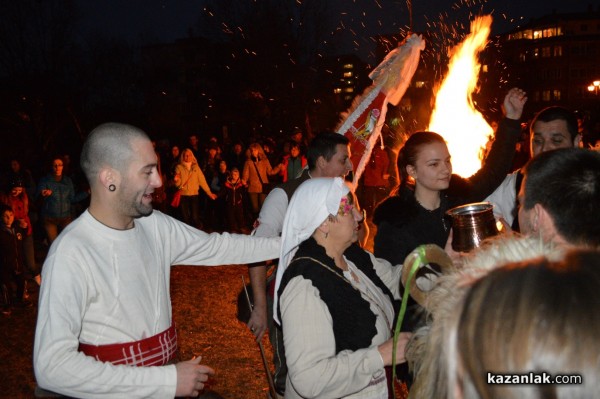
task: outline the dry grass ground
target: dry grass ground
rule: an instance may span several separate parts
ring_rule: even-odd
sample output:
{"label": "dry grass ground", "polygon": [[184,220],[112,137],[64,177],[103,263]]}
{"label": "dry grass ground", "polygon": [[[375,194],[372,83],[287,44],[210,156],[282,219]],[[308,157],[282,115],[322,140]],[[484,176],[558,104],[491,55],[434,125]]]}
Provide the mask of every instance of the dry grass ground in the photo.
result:
{"label": "dry grass ground", "polygon": [[[203,356],[203,363],[216,369],[216,374],[210,382],[210,389],[227,399],[264,399],[269,389],[257,344],[245,325],[237,320],[237,296],[242,288],[242,274],[248,282],[247,266],[196,267],[174,266],[171,275],[171,289],[174,319],[178,330],[180,359],[188,359],[194,356]],[[0,398],[32,398],[35,386],[32,362],[33,341],[37,310],[36,306],[25,309],[17,309],[9,316],[0,316]],[[266,334],[263,343],[268,361],[272,365],[272,353]],[[37,290],[31,289],[31,301],[37,303]],[[371,239],[367,246],[372,248],[372,238],[375,232],[371,224]],[[406,397],[405,386],[397,397]]]}
{"label": "dry grass ground", "polygon": [[[194,267],[176,266],[172,272],[172,288],[173,316],[178,328],[180,352],[180,359],[186,359],[195,356],[203,356],[203,362],[216,370],[216,374],[210,384],[210,389],[229,399],[264,399],[268,386],[258,347],[247,327],[236,319],[237,303],[237,295],[242,287],[242,274],[248,282],[247,266]],[[32,398],[35,385],[32,363],[33,340],[37,307],[15,310],[11,316],[0,317],[0,398]],[[272,356],[267,337],[263,343],[270,363]],[[32,292],[31,299],[37,301],[37,292]]]}

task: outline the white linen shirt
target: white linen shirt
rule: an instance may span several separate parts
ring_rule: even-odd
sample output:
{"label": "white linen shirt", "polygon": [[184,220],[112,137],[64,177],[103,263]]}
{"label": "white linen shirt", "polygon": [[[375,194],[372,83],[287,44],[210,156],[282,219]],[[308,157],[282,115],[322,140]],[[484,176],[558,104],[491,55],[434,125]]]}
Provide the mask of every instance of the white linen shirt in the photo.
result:
{"label": "white linen shirt", "polygon": [[222,234],[206,234],[155,210],[150,216],[136,219],[134,228],[127,230],[115,230],[100,223],[87,211],[69,225],[53,244],[44,265],[34,348],[34,369],[38,384],[43,388],[69,396],[95,398],[111,398],[174,397],[177,381],[175,365],[156,367],[132,367],[100,362],[78,351],[79,342],[96,345],[132,342],[158,334],[171,326],[172,318],[170,291],[170,265],[188,264],[209,266],[255,262],[277,257],[279,252],[279,239],[256,238],[242,235]]}
{"label": "white linen shirt", "polygon": [[[377,331],[369,347],[353,351],[345,350],[335,354],[336,347],[331,315],[326,305],[321,299],[318,291],[311,282],[300,276],[295,277],[288,282],[280,299],[283,333],[288,371],[285,395],[286,399],[319,398],[386,399],[388,395],[383,361],[377,347],[392,337],[392,327],[388,323],[393,323],[394,309],[389,297],[361,272],[349,259],[345,258],[351,270],[357,275],[364,286],[353,284],[369,302],[371,310],[377,317],[375,326]],[[384,259],[378,259],[369,253],[377,274],[392,293],[395,299],[400,299],[400,280],[402,265],[394,267]],[[383,378],[379,383],[370,386],[369,382]],[[373,299],[379,304],[374,306]]]}
{"label": "white linen shirt", "polygon": [[487,197],[484,201],[491,202],[493,205],[493,212],[496,218],[501,217],[505,219],[509,226],[512,226],[514,219],[517,214],[516,204],[517,202],[516,181],[519,170],[509,174],[508,174],[500,185],[496,188],[494,192]]}
{"label": "white linen shirt", "polygon": [[253,232],[253,235],[260,237],[275,237],[280,236],[282,231],[284,218],[289,204],[289,201],[286,193],[283,189],[276,187],[269,193],[264,202],[259,214],[259,224]]}

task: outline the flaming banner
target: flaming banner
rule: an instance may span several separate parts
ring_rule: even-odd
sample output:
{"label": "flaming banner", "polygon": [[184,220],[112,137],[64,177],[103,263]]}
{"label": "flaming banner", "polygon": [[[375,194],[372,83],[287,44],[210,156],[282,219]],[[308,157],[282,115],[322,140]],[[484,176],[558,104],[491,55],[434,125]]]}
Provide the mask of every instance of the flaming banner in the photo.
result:
{"label": "flaming banner", "polygon": [[[397,105],[407,89],[419,63],[420,53],[425,47],[425,43],[420,35],[412,34],[400,45],[389,53],[382,62],[369,74],[369,78],[373,81],[372,85],[365,90],[362,95],[355,98],[349,110],[342,115],[342,122],[336,129],[337,133],[342,134],[349,138],[351,145],[352,160],[355,167],[353,183],[353,188],[355,189],[374,146],[381,135],[381,129],[385,121],[388,103]],[[360,159],[357,166],[354,161]]]}

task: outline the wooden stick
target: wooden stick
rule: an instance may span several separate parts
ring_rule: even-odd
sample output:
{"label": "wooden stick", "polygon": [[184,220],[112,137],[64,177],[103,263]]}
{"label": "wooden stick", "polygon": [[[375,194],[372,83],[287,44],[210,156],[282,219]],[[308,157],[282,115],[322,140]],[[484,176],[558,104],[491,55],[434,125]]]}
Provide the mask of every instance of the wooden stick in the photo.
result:
{"label": "wooden stick", "polygon": [[[272,399],[277,399],[278,395],[275,388],[274,382],[272,377],[267,359],[265,353],[264,348],[261,341],[257,341],[261,356],[263,364],[266,374],[269,387],[269,391]],[[253,308],[246,285],[244,276],[242,274],[242,279],[244,291],[246,296],[247,302],[250,312],[252,312]]]}

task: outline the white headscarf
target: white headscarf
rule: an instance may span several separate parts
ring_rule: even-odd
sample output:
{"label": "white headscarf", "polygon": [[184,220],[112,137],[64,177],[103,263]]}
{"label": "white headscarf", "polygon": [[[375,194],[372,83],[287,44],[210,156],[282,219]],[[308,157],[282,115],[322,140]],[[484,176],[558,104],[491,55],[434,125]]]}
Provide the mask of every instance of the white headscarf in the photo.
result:
{"label": "white headscarf", "polygon": [[282,230],[280,255],[276,278],[274,300],[274,318],[280,324],[277,313],[278,303],[278,291],[283,274],[296,252],[299,245],[310,237],[319,226],[326,220],[329,215],[337,215],[341,200],[350,190],[341,177],[334,178],[312,178],[301,184],[297,189],[292,197],[286,212]]}

